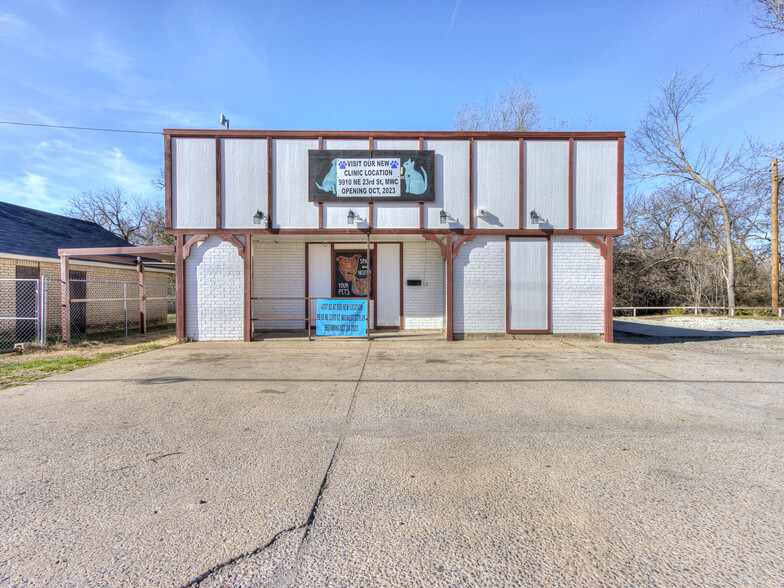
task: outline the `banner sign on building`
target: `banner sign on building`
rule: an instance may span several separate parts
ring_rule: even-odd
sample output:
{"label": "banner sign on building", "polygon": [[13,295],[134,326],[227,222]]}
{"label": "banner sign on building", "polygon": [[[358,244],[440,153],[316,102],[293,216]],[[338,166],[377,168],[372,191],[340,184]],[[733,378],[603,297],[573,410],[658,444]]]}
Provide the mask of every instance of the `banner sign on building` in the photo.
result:
{"label": "banner sign on building", "polygon": [[334,288],[333,295],[342,298],[364,298],[372,295],[372,285],[368,279],[368,261],[367,252],[343,251],[334,251],[334,282]]}
{"label": "banner sign on building", "polygon": [[316,336],[351,336],[364,337],[368,334],[366,328],[367,312],[367,300],[316,299]]}
{"label": "banner sign on building", "polygon": [[391,201],[406,202],[435,201],[435,151],[403,150],[309,150],[309,201]]}

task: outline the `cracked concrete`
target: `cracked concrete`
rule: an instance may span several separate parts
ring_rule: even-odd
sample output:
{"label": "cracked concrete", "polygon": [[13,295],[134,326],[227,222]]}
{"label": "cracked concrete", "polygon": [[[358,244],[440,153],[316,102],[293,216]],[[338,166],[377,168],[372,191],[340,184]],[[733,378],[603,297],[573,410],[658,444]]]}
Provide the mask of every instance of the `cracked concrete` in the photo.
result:
{"label": "cracked concrete", "polygon": [[420,341],[272,341],[248,344],[187,344],[102,364],[0,392],[0,586],[232,586],[540,584],[715,584],[778,585],[784,583],[784,473],[780,467],[784,446],[784,342],[774,337],[650,345],[560,340],[468,341],[451,344]]}

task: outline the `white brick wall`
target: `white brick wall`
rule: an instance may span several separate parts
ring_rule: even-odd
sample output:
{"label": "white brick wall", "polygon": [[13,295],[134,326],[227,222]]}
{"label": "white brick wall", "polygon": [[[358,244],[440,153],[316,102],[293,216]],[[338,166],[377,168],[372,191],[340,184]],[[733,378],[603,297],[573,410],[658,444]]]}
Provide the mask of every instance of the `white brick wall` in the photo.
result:
{"label": "white brick wall", "polygon": [[244,321],[244,270],[243,261],[236,247],[228,241],[223,241],[217,236],[210,236],[207,240],[192,247],[186,262],[186,336],[196,340],[242,340]]}
{"label": "white brick wall", "polygon": [[[445,329],[445,266],[438,245],[430,241],[420,242],[403,242],[403,261],[404,329]],[[406,286],[407,279],[417,279],[422,280],[422,286]]]}
{"label": "white brick wall", "polygon": [[552,237],[552,333],[602,333],[604,329],[603,319],[604,289],[604,260],[595,244],[587,242],[578,236]]}
{"label": "white brick wall", "polygon": [[[253,248],[252,297],[305,297],[305,244],[288,242],[275,243],[265,242],[255,242]],[[257,318],[305,318],[306,308],[304,300],[258,300],[253,302],[254,307],[252,317]],[[256,330],[283,330],[306,329],[306,321],[268,321],[253,321]]]}
{"label": "white brick wall", "polygon": [[478,236],[473,240],[462,244],[454,261],[453,307],[454,313],[454,321],[453,328],[455,333],[506,333],[506,254],[504,237],[488,237]]}

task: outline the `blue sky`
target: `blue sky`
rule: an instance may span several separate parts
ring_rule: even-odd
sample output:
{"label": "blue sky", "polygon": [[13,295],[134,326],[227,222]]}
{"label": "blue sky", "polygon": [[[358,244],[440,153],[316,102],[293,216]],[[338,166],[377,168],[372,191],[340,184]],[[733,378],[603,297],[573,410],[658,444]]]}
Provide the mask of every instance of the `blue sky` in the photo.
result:
{"label": "blue sky", "polygon": [[[773,75],[760,76],[740,70],[749,49],[736,46],[750,34],[745,2],[732,0],[509,2],[458,0],[423,2],[182,2],[71,2],[64,0],[0,1],[0,121],[159,131],[163,128],[217,128],[219,113],[226,113],[233,129],[449,130],[456,105],[480,100],[515,79],[529,84],[540,98],[545,128],[556,120],[572,120],[578,129],[590,117],[592,130],[633,131],[660,79],[670,78],[676,66],[692,73],[705,69],[714,82],[694,133],[701,139],[721,147],[738,146],[747,135],[777,141],[784,137],[784,84]],[[149,182],[163,164],[163,137],[0,125],[0,200],[58,213],[71,193],[119,185],[134,193],[158,197]]]}

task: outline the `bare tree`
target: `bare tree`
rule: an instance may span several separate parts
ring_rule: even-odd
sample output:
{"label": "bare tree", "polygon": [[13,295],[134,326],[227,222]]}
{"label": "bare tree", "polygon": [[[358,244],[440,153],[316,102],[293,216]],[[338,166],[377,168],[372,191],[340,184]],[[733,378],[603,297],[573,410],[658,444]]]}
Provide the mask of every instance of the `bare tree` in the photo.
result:
{"label": "bare tree", "polygon": [[165,171],[161,168],[156,175],[152,178],[150,182],[153,187],[156,191],[164,191],[165,187]]}
{"label": "bare tree", "polygon": [[540,126],[540,107],[538,97],[528,86],[512,80],[500,93],[493,95],[488,94],[483,103],[463,104],[456,109],[453,116],[452,129],[458,131],[513,131],[517,132],[535,130]]}
{"label": "bare tree", "polygon": [[136,195],[128,195],[123,188],[116,186],[111,188],[103,188],[93,191],[84,191],[69,198],[68,205],[62,210],[65,215],[94,222],[135,245],[153,245],[168,244],[171,239],[163,234],[165,213],[161,202],[151,201]]}
{"label": "bare tree", "polygon": [[699,193],[711,198],[721,218],[719,226],[723,243],[724,270],[728,305],[733,308],[736,303],[736,284],[735,251],[733,241],[733,216],[730,210],[731,201],[748,187],[748,177],[745,173],[741,152],[726,151],[722,152],[703,144],[695,145],[691,141],[695,110],[705,99],[710,82],[705,80],[702,74],[687,76],[676,70],[672,79],[661,84],[661,95],[649,102],[646,114],[631,139],[632,154],[631,169],[638,179],[664,185],[676,186],[682,184],[691,184],[698,188]]}
{"label": "bare tree", "polygon": [[[750,21],[759,33],[746,40],[745,44],[752,45],[752,56],[747,64],[751,69],[766,70],[784,68],[784,0],[750,0],[749,4],[750,12]],[[767,47],[766,42],[770,43]]]}

